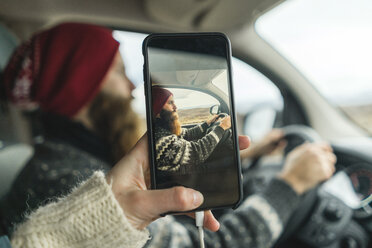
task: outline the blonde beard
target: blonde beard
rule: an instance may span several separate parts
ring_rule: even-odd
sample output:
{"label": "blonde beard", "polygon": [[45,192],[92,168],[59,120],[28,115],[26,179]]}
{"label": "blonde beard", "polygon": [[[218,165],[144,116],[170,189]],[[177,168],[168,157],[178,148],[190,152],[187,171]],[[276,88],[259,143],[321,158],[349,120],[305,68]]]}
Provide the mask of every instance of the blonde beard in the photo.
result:
{"label": "blonde beard", "polygon": [[136,112],[131,107],[131,99],[127,99],[104,92],[100,92],[93,101],[89,111],[89,115],[93,123],[95,132],[109,143],[111,147],[111,151],[112,159],[116,162],[120,160],[125,155],[126,155],[139,139],[141,135],[140,128],[140,120]]}
{"label": "blonde beard", "polygon": [[181,124],[178,117],[178,113],[174,111],[170,111],[163,109],[160,113],[160,117],[157,117],[160,125],[171,132],[173,134],[180,136],[182,131]]}
{"label": "blonde beard", "polygon": [[181,124],[179,120],[177,112],[173,112],[172,114],[172,118],[174,116],[173,122],[171,123],[170,128],[172,133],[178,136],[180,136],[180,135],[182,131]]}

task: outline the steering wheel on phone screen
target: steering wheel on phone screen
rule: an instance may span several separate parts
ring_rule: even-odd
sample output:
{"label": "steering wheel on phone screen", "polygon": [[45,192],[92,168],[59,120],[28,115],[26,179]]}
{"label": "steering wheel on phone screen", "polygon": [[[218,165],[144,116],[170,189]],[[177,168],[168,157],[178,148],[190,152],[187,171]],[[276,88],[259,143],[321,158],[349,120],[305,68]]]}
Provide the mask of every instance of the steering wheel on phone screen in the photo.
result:
{"label": "steering wheel on phone screen", "polygon": [[[206,133],[208,134],[209,133],[214,130],[215,130],[216,127],[220,125],[222,119],[228,116],[228,114],[224,113],[219,113],[215,121],[212,123],[210,125],[207,129]],[[228,139],[232,137],[232,132],[230,127],[229,129],[225,130],[225,131],[217,146],[221,146],[220,145],[225,143]]]}

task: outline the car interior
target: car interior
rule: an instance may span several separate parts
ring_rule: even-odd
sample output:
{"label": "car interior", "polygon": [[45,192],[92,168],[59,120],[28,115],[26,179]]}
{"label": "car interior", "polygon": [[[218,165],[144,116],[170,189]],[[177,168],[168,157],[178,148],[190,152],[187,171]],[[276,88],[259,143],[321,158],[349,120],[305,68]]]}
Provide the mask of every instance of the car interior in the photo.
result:
{"label": "car interior", "polygon": [[[356,1],[316,1],[308,8],[304,0],[236,0],[224,1],[210,0],[196,1],[174,0],[94,0],[90,1],[56,0],[47,1],[41,0],[1,0],[0,5],[0,75],[16,46],[26,40],[34,33],[62,22],[81,22],[98,24],[113,29],[115,38],[121,42],[121,50],[129,77],[137,87],[134,93],[136,109],[145,122],[144,94],[142,70],[143,60],[141,49],[143,39],[150,33],[223,32],[231,41],[233,61],[232,67],[238,134],[249,135],[254,143],[273,128],[283,128],[287,145],[283,152],[242,161],[242,169],[249,178],[250,185],[246,196],[262,191],[270,180],[281,170],[286,156],[291,150],[305,142],[330,142],[337,157],[336,172],[331,179],[302,196],[301,204],[292,216],[275,247],[356,247],[365,248],[372,247],[372,100],[371,75],[370,70],[362,75],[357,69],[366,66],[363,59],[363,65],[357,65],[358,60],[347,55],[358,53],[364,56],[372,55],[368,48],[361,50],[362,43],[372,37],[369,15],[372,5],[360,0]],[[10,106],[6,111],[0,111],[0,197],[6,193],[17,174],[33,154],[32,144],[37,137],[32,137],[27,118],[14,107]],[[309,74],[309,70],[291,56],[296,53],[304,57],[314,54],[314,59],[311,64],[320,64],[314,69],[332,71],[332,65],[321,58],[323,44],[325,51],[331,50],[316,31],[327,26],[322,20],[330,20],[332,25],[349,20],[349,25],[321,33],[321,37],[330,36],[338,30],[347,42],[359,41],[353,45],[346,46],[332,53],[336,60],[356,64],[354,74],[361,77],[339,76],[334,80],[321,81]],[[217,92],[205,91],[218,99],[221,109],[211,106],[210,113],[223,113],[226,107],[222,97]],[[362,40],[354,30],[355,39],[345,39],[355,24],[361,33],[368,35]],[[304,32],[320,44],[293,36],[291,31],[296,34]],[[289,48],[284,49],[275,38],[276,33],[282,35]],[[337,95],[329,97],[333,92],[341,92],[342,80],[346,81],[345,92],[351,95]],[[351,20],[355,15],[364,18],[362,24]],[[276,27],[295,25],[289,32]],[[331,41],[331,47],[336,47],[340,39]],[[295,45],[297,41],[306,44],[308,48]],[[345,70],[340,67],[335,69],[340,75]],[[264,30],[270,23],[276,28]],[[293,9],[293,17],[288,13]],[[336,8],[343,8],[338,13]],[[301,26],[306,21],[309,25]]]}

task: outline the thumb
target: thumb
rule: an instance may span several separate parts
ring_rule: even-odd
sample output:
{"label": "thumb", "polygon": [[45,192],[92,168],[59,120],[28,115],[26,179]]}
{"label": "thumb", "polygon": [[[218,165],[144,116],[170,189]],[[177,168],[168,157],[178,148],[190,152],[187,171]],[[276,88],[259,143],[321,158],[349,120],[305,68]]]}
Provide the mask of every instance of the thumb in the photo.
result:
{"label": "thumb", "polygon": [[190,188],[180,187],[182,186],[177,186],[169,189],[153,190],[142,191],[143,194],[147,194],[142,198],[147,200],[147,204],[144,204],[144,206],[150,206],[155,218],[162,214],[169,212],[174,212],[189,211],[194,209],[198,207],[202,204],[204,199],[202,194],[199,192]]}

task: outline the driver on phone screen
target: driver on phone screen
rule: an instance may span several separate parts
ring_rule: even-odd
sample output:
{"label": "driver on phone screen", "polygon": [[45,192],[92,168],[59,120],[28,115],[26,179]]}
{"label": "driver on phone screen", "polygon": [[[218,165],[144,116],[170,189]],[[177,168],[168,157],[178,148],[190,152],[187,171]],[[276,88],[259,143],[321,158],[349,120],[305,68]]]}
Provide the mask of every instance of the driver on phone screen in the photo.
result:
{"label": "driver on phone screen", "polygon": [[158,170],[163,171],[185,173],[191,169],[195,165],[201,164],[208,159],[220,141],[225,131],[231,127],[231,123],[230,116],[221,119],[219,125],[208,133],[206,132],[209,126],[216,121],[219,115],[214,115],[201,124],[191,128],[186,129],[181,127],[173,95],[169,90],[156,86],[152,87],[153,107],[153,115],[155,127],[155,152],[157,167]]}

